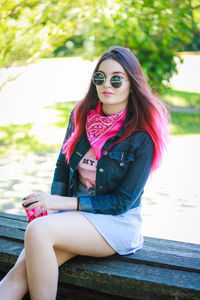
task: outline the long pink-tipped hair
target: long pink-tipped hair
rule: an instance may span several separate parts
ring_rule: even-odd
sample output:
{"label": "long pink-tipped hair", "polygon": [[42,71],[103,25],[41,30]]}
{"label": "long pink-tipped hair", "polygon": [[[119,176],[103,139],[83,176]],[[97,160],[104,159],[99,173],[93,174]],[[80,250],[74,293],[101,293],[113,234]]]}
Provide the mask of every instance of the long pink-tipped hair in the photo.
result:
{"label": "long pink-tipped hair", "polygon": [[[113,59],[120,63],[125,70],[129,78],[130,84],[130,91],[128,105],[128,111],[132,118],[126,123],[124,135],[107,150],[111,149],[114,145],[127,137],[133,132],[138,129],[143,130],[149,133],[154,143],[154,154],[151,172],[158,168],[161,162],[163,151],[166,147],[166,143],[168,134],[167,127],[169,115],[165,105],[151,89],[148,85],[139,62],[135,56],[128,49],[121,47],[115,47],[110,49],[101,56],[95,68],[94,73],[99,70],[99,66],[103,60],[109,59]],[[77,103],[74,109],[74,128],[73,135],[65,141],[62,151],[65,156],[68,163],[78,141],[85,129],[85,124],[88,112],[91,109],[95,109],[99,100],[94,83],[91,81],[88,92],[85,97],[81,101]]]}

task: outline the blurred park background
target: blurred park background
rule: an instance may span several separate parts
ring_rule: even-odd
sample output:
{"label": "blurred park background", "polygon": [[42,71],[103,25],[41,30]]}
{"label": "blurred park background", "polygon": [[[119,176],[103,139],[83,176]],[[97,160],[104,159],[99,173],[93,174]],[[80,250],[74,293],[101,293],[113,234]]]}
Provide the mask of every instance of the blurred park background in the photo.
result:
{"label": "blurred park background", "polygon": [[200,157],[200,20],[200,8],[199,1],[191,0],[178,0],[152,1],[142,0],[135,1],[103,0],[96,1],[88,0],[48,0],[39,1],[33,0],[0,0],[0,172],[0,210],[10,213],[24,214],[20,200],[26,195],[32,192],[40,191],[49,193],[56,161],[65,133],[69,113],[76,102],[82,98],[86,91],[97,59],[109,46],[118,45],[130,48],[139,60],[150,85],[168,105],[171,114],[170,135],[168,150],[165,154],[161,168],[148,180],[143,199],[144,235],[196,243],[200,243],[200,236],[197,231],[200,226],[200,188],[199,179]]}

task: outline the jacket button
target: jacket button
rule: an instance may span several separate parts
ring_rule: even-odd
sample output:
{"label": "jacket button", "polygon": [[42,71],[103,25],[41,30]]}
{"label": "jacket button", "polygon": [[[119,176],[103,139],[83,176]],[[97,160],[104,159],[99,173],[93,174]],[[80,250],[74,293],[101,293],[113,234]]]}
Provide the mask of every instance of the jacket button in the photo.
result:
{"label": "jacket button", "polygon": [[120,166],[124,166],[125,164],[126,163],[122,162],[121,161]]}
{"label": "jacket button", "polygon": [[103,173],[104,171],[103,167],[102,169],[101,167],[99,170],[100,173]]}
{"label": "jacket button", "polygon": [[106,151],[105,150],[103,154],[106,155],[107,155],[108,152]]}
{"label": "jacket button", "polygon": [[99,186],[99,190],[102,190],[103,188],[103,186]]}

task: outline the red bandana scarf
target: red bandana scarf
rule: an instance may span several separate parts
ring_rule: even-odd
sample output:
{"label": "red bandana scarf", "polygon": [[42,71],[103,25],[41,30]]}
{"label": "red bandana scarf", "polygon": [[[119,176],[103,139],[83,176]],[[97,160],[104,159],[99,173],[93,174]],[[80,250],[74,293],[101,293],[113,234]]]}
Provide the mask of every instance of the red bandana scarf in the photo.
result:
{"label": "red bandana scarf", "polygon": [[93,149],[96,155],[97,160],[99,160],[101,156],[101,151],[104,145],[108,139],[114,136],[118,133],[122,126],[125,120],[127,113],[127,108],[116,114],[107,116],[104,116],[101,107],[101,102],[99,101],[95,110],[91,109],[88,114],[86,122],[86,130],[87,136],[91,146]]}

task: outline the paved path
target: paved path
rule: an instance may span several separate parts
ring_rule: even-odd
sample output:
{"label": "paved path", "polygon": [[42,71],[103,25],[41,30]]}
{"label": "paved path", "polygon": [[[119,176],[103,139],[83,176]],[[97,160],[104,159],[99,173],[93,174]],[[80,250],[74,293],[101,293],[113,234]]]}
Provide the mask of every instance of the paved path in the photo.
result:
{"label": "paved path", "polygon": [[178,106],[168,105],[169,108],[171,112],[178,112],[189,113],[200,114],[200,109],[199,109],[192,107],[184,107]]}

